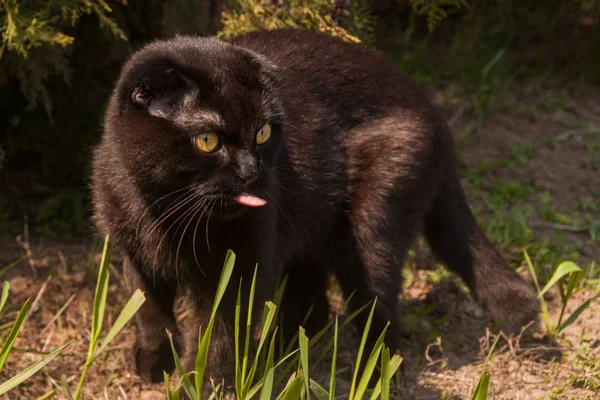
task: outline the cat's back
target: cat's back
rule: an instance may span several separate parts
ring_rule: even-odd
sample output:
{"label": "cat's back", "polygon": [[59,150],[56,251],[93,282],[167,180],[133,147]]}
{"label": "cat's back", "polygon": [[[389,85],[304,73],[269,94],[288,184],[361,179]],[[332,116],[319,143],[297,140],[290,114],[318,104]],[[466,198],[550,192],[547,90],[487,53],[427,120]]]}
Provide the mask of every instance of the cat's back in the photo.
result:
{"label": "cat's back", "polygon": [[231,42],[266,56],[282,69],[281,87],[285,95],[309,96],[323,104],[336,105],[340,111],[358,107],[367,112],[377,113],[390,107],[413,108],[428,107],[428,102],[409,76],[394,65],[381,54],[363,45],[350,42],[322,33],[296,29],[284,29],[271,31],[258,31],[236,37]]}

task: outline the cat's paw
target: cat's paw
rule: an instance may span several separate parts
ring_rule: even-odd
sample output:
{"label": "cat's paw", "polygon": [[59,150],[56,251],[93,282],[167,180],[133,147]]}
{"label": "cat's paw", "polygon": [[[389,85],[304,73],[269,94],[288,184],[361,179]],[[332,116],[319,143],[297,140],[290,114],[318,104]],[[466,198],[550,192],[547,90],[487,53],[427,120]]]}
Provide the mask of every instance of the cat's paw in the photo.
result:
{"label": "cat's paw", "polygon": [[518,334],[524,327],[529,326],[535,329],[539,321],[540,307],[540,302],[533,287],[520,278],[492,285],[488,289],[482,304],[502,331],[507,334]]}
{"label": "cat's paw", "polygon": [[145,348],[136,343],[133,349],[133,362],[136,374],[144,381],[155,383],[162,382],[164,379],[163,372],[171,373],[174,369],[175,365],[169,341],[164,339],[157,348],[153,349]]}

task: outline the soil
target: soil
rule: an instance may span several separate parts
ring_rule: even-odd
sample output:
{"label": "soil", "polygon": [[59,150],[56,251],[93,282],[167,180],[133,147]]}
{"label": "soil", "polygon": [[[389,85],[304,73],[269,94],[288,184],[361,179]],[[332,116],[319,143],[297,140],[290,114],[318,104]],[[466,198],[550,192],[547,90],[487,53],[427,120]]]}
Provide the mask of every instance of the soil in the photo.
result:
{"label": "soil", "polygon": [[[6,238],[0,241],[0,267],[31,252],[27,257],[2,277],[10,282],[11,290],[2,324],[12,321],[27,297],[35,298],[29,317],[1,374],[1,381],[6,379],[41,357],[39,352],[48,352],[73,339],[66,352],[2,399],[34,399],[46,393],[64,378],[74,391],[87,352],[99,248],[89,243],[63,243],[31,239],[31,248],[21,239]],[[413,399],[470,398],[478,380],[491,344],[496,337],[485,314],[464,292],[452,276],[432,283],[426,274],[436,266],[427,253],[417,248],[413,276],[402,295],[403,314],[412,327],[405,332],[402,373],[395,388],[396,397]],[[559,119],[555,110],[543,110],[534,118],[511,109],[491,112],[479,127],[473,139],[460,141],[459,149],[467,166],[511,156],[511,144],[515,143],[536,148],[535,154],[526,161],[493,172],[499,177],[532,185],[537,189],[532,201],[544,191],[550,191],[553,205],[564,211],[572,210],[576,201],[590,196],[597,205],[600,201],[600,174],[588,147],[589,133],[585,128],[590,122],[600,126],[600,96],[589,95],[564,107]],[[600,359],[600,298],[597,298],[563,334],[557,342],[549,342],[542,327],[531,327],[524,335],[513,338],[501,338],[488,365],[491,376],[491,389],[496,399],[581,398],[600,398],[600,392],[587,382],[600,383],[600,366],[586,370],[583,365]],[[87,399],[164,399],[164,385],[143,383],[130,368],[128,352],[134,342],[134,328],[127,326],[109,348],[109,352],[90,368],[83,393]],[[583,244],[582,261],[600,260],[600,243],[590,239],[588,231],[542,223],[534,227],[536,237],[543,238],[562,232],[566,240]],[[474,116],[469,111],[459,112],[462,103],[447,101],[449,90],[431,93],[446,114],[457,137],[473,126]],[[339,395],[351,377],[352,355],[357,343],[356,335],[349,329],[341,333],[338,367]],[[110,326],[126,300],[121,287],[120,266],[116,256],[112,264],[105,326]],[[567,315],[593,296],[595,288],[587,285],[568,305]],[[560,310],[560,297],[551,290],[549,299],[551,312],[555,320]],[[325,363],[314,374],[322,384],[329,380]],[[591,211],[586,216],[597,222],[600,218]],[[67,398],[60,390],[54,398]]]}

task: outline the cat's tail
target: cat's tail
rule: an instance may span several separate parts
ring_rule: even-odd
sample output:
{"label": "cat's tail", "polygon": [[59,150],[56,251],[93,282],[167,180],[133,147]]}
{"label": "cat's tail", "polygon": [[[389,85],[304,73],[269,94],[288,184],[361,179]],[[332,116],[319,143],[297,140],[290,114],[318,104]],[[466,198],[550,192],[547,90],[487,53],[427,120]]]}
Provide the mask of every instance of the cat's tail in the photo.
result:
{"label": "cat's tail", "polygon": [[507,332],[517,332],[524,325],[537,320],[539,313],[539,302],[532,287],[510,268],[479,227],[469,207],[458,177],[457,168],[453,166],[445,171],[446,175],[431,211],[426,217],[425,226],[425,235],[432,249],[438,258],[451,269],[460,275],[469,287],[476,300],[489,312],[501,329]]}

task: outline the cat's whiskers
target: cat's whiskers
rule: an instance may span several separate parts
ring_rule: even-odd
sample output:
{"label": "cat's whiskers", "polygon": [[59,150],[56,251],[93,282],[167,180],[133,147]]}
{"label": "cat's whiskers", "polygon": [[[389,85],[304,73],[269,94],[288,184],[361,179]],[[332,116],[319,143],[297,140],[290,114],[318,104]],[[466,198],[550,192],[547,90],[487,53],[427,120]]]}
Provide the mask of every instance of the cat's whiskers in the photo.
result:
{"label": "cat's whiskers", "polygon": [[[163,241],[166,236],[171,229],[176,223],[189,214],[190,210],[192,210],[195,208],[189,208],[189,209],[185,211],[178,217],[173,222],[164,233],[161,238],[157,246],[156,245],[156,250],[154,259],[154,263],[156,264],[158,259],[158,253],[161,247]],[[196,198],[198,196],[194,193],[192,193],[192,196],[179,207],[177,208],[179,209],[187,204]]]}
{"label": "cat's whiskers", "polygon": [[175,262],[176,274],[179,267],[178,259],[180,248],[185,236],[185,234],[187,230],[194,218],[203,207],[204,202],[200,201],[193,209],[194,211],[191,215],[181,235],[177,248],[175,256]]}
{"label": "cat's whiskers", "polygon": [[[277,187],[279,189],[291,195],[296,195],[300,192],[293,192],[290,188],[286,187],[282,184],[279,181],[275,176],[271,176],[271,179],[273,182]],[[271,170],[275,170],[278,168],[274,168]]]}
{"label": "cat's whiskers", "polygon": [[[177,232],[184,222],[187,217],[193,214],[198,206],[197,205],[191,207],[185,211],[173,222],[165,232],[161,238],[156,250],[154,259],[156,264],[158,257],[158,253],[161,247],[163,241],[167,236],[169,232],[175,224],[179,221],[181,221],[173,234],[168,250],[169,256],[169,260],[172,253],[172,247],[173,241],[177,234]],[[174,260],[175,266],[175,270],[177,285],[179,285],[178,273],[179,271],[179,266],[177,262],[177,254]],[[194,198],[198,198],[197,194]]]}
{"label": "cat's whiskers", "polygon": [[181,199],[184,199],[182,198],[188,199],[192,196],[194,195],[193,191],[188,191],[190,192],[185,192],[183,193],[174,200],[170,202],[164,211],[160,212],[160,215],[154,220],[152,226],[151,224],[150,228],[153,228],[155,223],[156,224],[161,222],[157,222],[168,213],[171,211],[180,204],[179,201],[186,201]]}
{"label": "cat's whiskers", "polygon": [[279,116],[284,115],[286,114],[284,112],[280,112],[282,113],[270,114],[265,117],[268,119]]}
{"label": "cat's whiskers", "polygon": [[294,125],[284,121],[279,121],[280,124],[288,126],[293,128],[297,130],[299,129],[298,127]]}
{"label": "cat's whiskers", "polygon": [[209,238],[209,222],[211,213],[213,208],[216,203],[216,200],[213,200],[212,204],[210,208],[209,212],[207,216],[206,227],[206,235],[207,247],[209,252],[211,251],[210,247]]}
{"label": "cat's whiskers", "polygon": [[[193,191],[192,193],[182,195],[172,202],[170,207],[166,210],[148,227],[148,231],[144,237],[140,242],[140,247],[144,244],[156,229],[164,222],[188,203],[193,200],[196,195]],[[182,198],[183,196],[183,200],[179,200]]]}
{"label": "cat's whiskers", "polygon": [[204,276],[206,276],[206,275],[201,267],[199,262],[198,260],[196,248],[196,240],[197,230],[200,222],[204,214],[208,207],[204,207],[204,206],[209,200],[203,202],[203,208],[202,212],[198,218],[194,230],[192,245],[193,247],[193,253],[195,261],[197,266]]}
{"label": "cat's whiskers", "polygon": [[[175,190],[161,197],[155,201],[149,206],[145,208],[141,216],[140,217],[136,226],[135,235],[138,236],[138,233],[141,222],[150,212],[153,207],[158,203],[164,199],[182,191],[189,189],[190,189],[195,185],[193,184],[176,190]],[[181,198],[184,194],[181,196],[177,199]]]}
{"label": "cat's whiskers", "polygon": [[[195,194],[192,192],[186,196],[186,194],[182,195],[172,202],[170,207],[159,216],[147,229],[148,231],[143,238],[139,242],[137,248],[134,252],[136,253],[142,248],[145,243],[156,229],[176,212],[186,204],[194,198]],[[186,197],[182,200],[178,200],[182,198],[182,197]]]}

